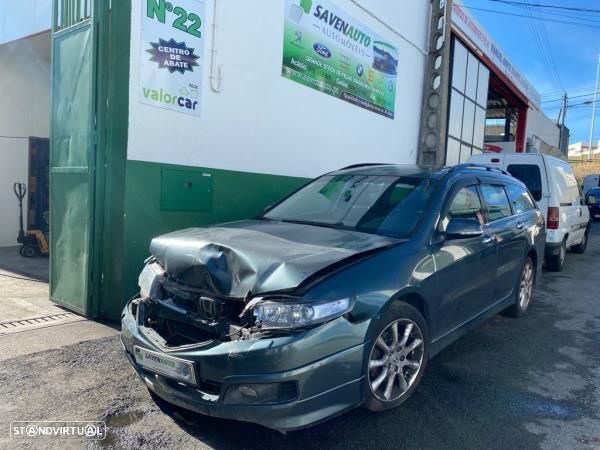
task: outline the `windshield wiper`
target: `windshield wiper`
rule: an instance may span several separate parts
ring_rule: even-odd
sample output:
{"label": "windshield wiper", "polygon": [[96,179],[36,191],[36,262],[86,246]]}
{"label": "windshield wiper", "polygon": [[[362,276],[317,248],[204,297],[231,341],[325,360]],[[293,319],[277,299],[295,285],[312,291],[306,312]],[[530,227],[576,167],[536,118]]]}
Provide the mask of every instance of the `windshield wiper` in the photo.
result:
{"label": "windshield wiper", "polygon": [[327,223],[310,221],[290,219],[278,219],[280,222],[297,224],[313,226],[344,230],[357,231],[353,228],[348,226],[344,226],[344,225],[340,223],[332,224]]}

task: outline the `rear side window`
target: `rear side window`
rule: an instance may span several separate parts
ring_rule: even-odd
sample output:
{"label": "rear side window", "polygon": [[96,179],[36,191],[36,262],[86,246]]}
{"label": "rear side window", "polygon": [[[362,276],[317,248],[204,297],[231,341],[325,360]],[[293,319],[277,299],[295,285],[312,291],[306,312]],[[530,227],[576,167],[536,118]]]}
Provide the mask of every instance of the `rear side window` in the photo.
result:
{"label": "rear side window", "polygon": [[535,209],[535,205],[530,195],[524,187],[515,184],[509,183],[506,187],[511,203],[516,214],[522,213],[528,211]]}
{"label": "rear side window", "polygon": [[448,212],[448,218],[451,219],[457,218],[464,219],[474,219],[483,224],[484,222],[482,210],[482,205],[477,190],[475,186],[463,187],[458,191],[453,199]]}
{"label": "rear side window", "polygon": [[539,168],[537,165],[527,164],[515,164],[507,166],[507,171],[514,177],[522,181],[527,187],[536,201],[540,201],[542,198],[542,186],[541,173]]}
{"label": "rear side window", "polygon": [[488,217],[490,221],[498,220],[512,215],[512,213],[509,200],[503,187],[494,185],[481,185],[481,188],[485,205],[487,209]]}

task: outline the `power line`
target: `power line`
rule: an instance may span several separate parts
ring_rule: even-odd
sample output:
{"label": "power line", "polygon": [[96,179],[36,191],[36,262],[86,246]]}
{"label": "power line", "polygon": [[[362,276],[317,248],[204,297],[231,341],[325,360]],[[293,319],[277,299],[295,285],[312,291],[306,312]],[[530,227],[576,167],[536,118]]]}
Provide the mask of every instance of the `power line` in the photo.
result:
{"label": "power line", "polygon": [[[600,9],[589,9],[581,8],[569,7],[554,5],[539,5],[540,8],[545,8],[563,10],[575,11],[582,12],[587,12],[600,13]],[[494,2],[507,4],[515,6],[523,6],[527,7],[528,3],[521,2],[509,0],[488,0]]]}
{"label": "power line", "polygon": [[[552,50],[544,20],[540,11],[535,10],[534,6],[540,6],[539,0],[532,0],[536,3],[530,8],[527,9],[530,10],[534,26],[538,28],[538,33],[540,36],[540,40],[542,43],[542,49],[547,61],[552,70],[553,76],[559,87],[564,91],[564,86],[560,77]],[[536,11],[537,13],[537,18],[533,18]],[[529,0],[525,0],[529,4]]]}
{"label": "power line", "polygon": [[[590,94],[586,94],[578,95],[568,96],[569,99],[572,99],[585,97],[589,97],[594,95],[594,93],[588,93]],[[546,100],[541,102],[542,104],[546,103],[550,103],[555,102],[562,101],[562,96],[561,98],[557,98],[552,100]]]}
{"label": "power line", "polygon": [[[502,11],[486,9],[463,5],[464,6],[471,10],[474,10],[499,14],[518,17],[526,18],[530,18],[530,16],[522,14],[506,12],[507,11]],[[600,29],[600,26],[595,26],[581,22],[572,22],[549,18],[544,19],[546,22],[550,22],[563,24],[583,27],[588,28]]]}
{"label": "power line", "polygon": [[[577,88],[568,90],[567,94],[570,96],[572,94],[591,91],[595,91],[595,86],[591,86],[589,87],[581,88]],[[558,90],[556,91],[549,91],[543,94],[541,94],[543,98],[544,97],[551,97],[559,94],[563,94],[565,92],[562,90]]]}
{"label": "power line", "polygon": [[[599,99],[595,101],[595,102],[591,100],[579,103],[571,104],[567,106],[568,109],[573,108],[590,107],[596,104],[600,103],[600,99]],[[553,110],[562,108],[562,106],[551,106],[549,107],[542,107],[542,109],[547,110]]]}

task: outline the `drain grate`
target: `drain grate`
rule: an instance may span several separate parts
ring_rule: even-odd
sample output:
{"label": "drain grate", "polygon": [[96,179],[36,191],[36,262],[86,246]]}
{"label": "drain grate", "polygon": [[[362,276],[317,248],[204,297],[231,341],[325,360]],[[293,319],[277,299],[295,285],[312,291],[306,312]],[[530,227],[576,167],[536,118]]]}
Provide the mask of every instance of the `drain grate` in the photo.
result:
{"label": "drain grate", "polygon": [[24,331],[27,329],[40,328],[48,326],[56,325],[63,322],[70,322],[74,320],[85,320],[72,312],[68,312],[66,313],[62,313],[16,320],[0,322],[0,334],[15,333],[13,332]]}

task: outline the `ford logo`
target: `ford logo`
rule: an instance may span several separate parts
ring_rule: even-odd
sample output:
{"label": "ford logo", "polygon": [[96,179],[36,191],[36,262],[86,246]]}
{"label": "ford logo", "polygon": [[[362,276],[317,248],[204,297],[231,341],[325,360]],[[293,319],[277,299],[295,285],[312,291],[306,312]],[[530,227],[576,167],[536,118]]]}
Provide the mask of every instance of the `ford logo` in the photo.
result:
{"label": "ford logo", "polygon": [[319,43],[314,43],[313,48],[316,53],[322,57],[327,59],[331,57],[332,55],[331,51],[324,45]]}

